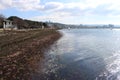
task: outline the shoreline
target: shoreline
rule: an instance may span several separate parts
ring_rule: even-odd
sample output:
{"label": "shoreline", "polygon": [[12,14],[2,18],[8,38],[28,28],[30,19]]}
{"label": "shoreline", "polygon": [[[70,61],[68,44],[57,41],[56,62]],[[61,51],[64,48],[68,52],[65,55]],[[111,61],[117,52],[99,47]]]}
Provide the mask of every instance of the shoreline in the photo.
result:
{"label": "shoreline", "polygon": [[[1,80],[31,80],[30,76],[32,72],[34,72],[37,66],[36,62],[39,61],[41,56],[43,56],[45,50],[47,50],[50,46],[51,45],[61,37],[61,35],[58,31],[54,30],[45,30],[44,32],[43,30],[43,34],[45,31],[45,35],[38,35],[37,33],[37,37],[30,38],[30,40],[26,40],[25,42],[21,42],[19,46],[19,47],[19,49],[17,45],[16,49],[17,47],[18,49],[17,50],[13,51],[13,54],[5,55],[1,57],[0,58],[1,59],[0,62],[0,66],[2,66],[0,70],[1,70],[3,71],[0,71],[0,75],[2,76],[0,79]],[[51,34],[46,34],[49,33]]]}

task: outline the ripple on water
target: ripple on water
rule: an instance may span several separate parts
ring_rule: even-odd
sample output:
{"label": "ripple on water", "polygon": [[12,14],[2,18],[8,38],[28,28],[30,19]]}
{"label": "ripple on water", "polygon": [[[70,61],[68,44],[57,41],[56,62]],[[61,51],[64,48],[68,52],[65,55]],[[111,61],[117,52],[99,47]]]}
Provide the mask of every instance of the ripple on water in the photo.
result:
{"label": "ripple on water", "polygon": [[113,53],[113,55],[105,59],[106,63],[106,70],[103,72],[97,77],[96,76],[96,80],[120,80],[120,51]]}

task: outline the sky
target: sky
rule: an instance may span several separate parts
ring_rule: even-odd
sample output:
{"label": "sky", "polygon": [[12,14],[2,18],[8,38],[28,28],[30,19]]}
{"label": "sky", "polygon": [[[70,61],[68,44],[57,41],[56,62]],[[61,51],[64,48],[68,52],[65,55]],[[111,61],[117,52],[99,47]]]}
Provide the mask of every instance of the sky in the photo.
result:
{"label": "sky", "polygon": [[2,14],[6,16],[6,17],[13,16],[17,16],[22,18],[25,19],[33,20],[38,21],[46,21],[57,22],[67,24],[115,24],[120,25],[120,0],[0,0],[0,14]]}

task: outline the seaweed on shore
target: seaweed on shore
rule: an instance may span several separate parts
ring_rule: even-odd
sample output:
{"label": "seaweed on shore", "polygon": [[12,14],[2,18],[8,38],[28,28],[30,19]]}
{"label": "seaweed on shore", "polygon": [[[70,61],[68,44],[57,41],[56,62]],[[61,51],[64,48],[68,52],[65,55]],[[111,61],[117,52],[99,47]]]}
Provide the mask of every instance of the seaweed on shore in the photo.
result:
{"label": "seaweed on shore", "polygon": [[[5,44],[9,43],[8,44],[10,45],[6,45],[0,50],[3,50],[8,49],[8,51],[1,51],[2,53],[0,53],[1,57],[0,55],[0,80],[31,80],[31,77],[30,76],[32,72],[36,69],[37,65],[37,63],[36,62],[40,60],[40,59],[43,55],[44,51],[45,50],[58,39],[59,39],[61,35],[60,34],[60,33],[55,30],[46,30],[40,31],[42,30],[36,30],[38,31],[34,31],[22,32],[23,33],[19,32],[15,32],[15,34],[11,33],[11,35],[16,35],[12,37],[11,37],[13,41],[9,41],[4,37],[4,40],[3,39],[1,41],[0,39],[0,43],[2,43],[2,41],[3,40],[4,43],[5,41],[4,41],[5,39],[6,41],[6,42]],[[3,53],[3,52],[7,52],[7,54],[3,55]],[[10,47],[16,46],[13,48]],[[22,36],[19,34],[23,34]],[[21,39],[21,41],[18,40]],[[10,48],[12,48],[10,50],[9,48]],[[25,40],[23,39],[26,38]],[[7,34],[6,36],[8,36]],[[10,36],[9,37],[10,39]]]}

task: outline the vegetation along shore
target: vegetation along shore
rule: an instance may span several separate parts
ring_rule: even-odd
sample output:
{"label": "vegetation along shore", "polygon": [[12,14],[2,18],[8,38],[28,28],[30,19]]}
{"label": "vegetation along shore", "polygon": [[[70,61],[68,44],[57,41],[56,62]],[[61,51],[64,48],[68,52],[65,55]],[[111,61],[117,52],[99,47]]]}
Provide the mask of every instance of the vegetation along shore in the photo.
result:
{"label": "vegetation along shore", "polygon": [[44,51],[52,44],[58,39],[62,36],[61,35],[57,30],[53,29],[36,29],[34,30],[16,30],[10,31],[12,30],[5,30],[7,31],[0,30],[0,67],[0,80],[31,80],[30,73],[31,75],[31,72],[35,71],[36,68],[35,68],[37,64],[36,65],[36,61],[40,60],[41,55],[42,56]]}

